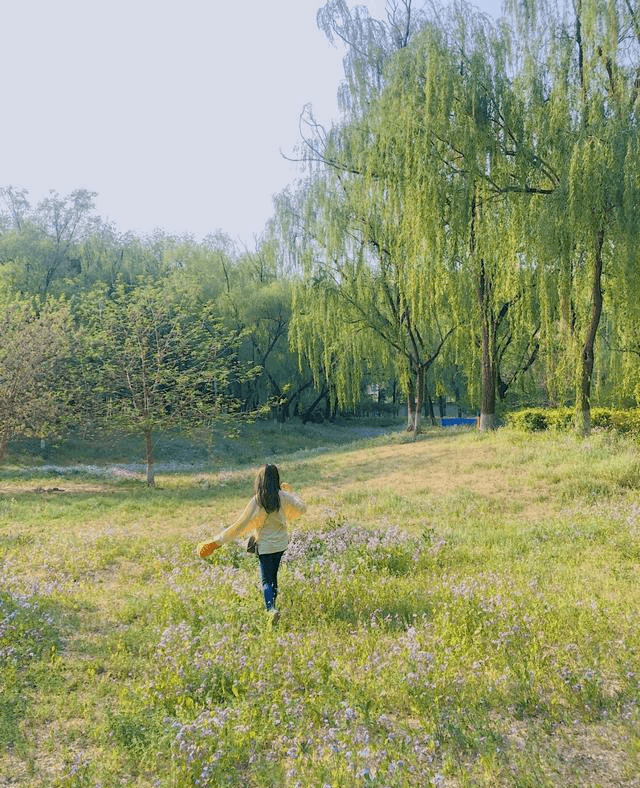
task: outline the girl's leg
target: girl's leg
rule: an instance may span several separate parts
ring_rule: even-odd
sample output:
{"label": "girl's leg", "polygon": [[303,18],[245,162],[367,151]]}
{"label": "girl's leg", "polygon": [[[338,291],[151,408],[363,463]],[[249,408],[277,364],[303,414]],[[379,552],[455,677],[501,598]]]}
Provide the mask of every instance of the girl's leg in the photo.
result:
{"label": "girl's leg", "polygon": [[277,574],[283,552],[266,554],[259,554],[260,567],[261,571],[262,586],[266,609],[269,610],[275,606],[278,590],[277,583]]}
{"label": "girl's leg", "polygon": [[273,585],[272,583],[274,601],[273,602],[274,606],[275,606],[278,594],[278,572],[281,560],[283,553],[279,552],[274,554],[273,555]]}

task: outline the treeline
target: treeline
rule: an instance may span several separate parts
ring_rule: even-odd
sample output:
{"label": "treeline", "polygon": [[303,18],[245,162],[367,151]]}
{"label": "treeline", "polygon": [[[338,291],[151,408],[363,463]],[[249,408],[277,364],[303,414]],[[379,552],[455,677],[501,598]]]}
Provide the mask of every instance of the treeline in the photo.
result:
{"label": "treeline", "polygon": [[492,428],[500,411],[523,405],[572,406],[579,430],[589,431],[592,401],[613,406],[636,405],[640,396],[640,284],[637,237],[640,224],[640,141],[638,135],[640,28],[635,1],[551,3],[511,0],[509,16],[496,25],[464,3],[426,10],[407,0],[388,0],[386,20],[373,20],[362,7],[352,9],[342,0],[330,0],[318,11],[318,23],[329,38],[346,45],[340,121],[325,129],[307,107],[301,118],[300,158],[306,175],[276,198],[274,215],[254,250],[240,250],[221,233],[200,242],[158,234],[144,238],[121,233],[94,214],[94,194],[81,190],[63,197],[54,193],[34,207],[25,192],[9,187],[1,191],[0,275],[2,342],[0,349],[0,454],[14,433],[46,434],[76,424],[87,430],[106,423],[138,430],[146,439],[152,469],[152,431],[170,424],[184,426],[265,414],[281,419],[375,406],[380,410],[407,401],[409,428],[419,431],[421,414],[432,415],[436,403],[452,398],[466,410],[480,412],[482,428]]}
{"label": "treeline", "polygon": [[88,433],[110,425],[144,435],[150,484],[153,480],[153,431],[171,426],[185,430],[198,426],[266,415],[282,420],[292,417],[315,418],[316,407],[327,408],[327,398],[314,388],[312,372],[289,347],[288,333],[291,314],[293,280],[285,275],[274,243],[264,241],[256,252],[241,252],[220,233],[201,242],[159,234],[146,238],[120,234],[94,214],[94,195],[83,190],[64,197],[54,193],[37,205],[31,207],[26,193],[9,188],[1,189],[3,204],[0,256],[2,342],[0,348],[0,458],[4,455],[9,439],[16,434],[51,436],[73,427]]}

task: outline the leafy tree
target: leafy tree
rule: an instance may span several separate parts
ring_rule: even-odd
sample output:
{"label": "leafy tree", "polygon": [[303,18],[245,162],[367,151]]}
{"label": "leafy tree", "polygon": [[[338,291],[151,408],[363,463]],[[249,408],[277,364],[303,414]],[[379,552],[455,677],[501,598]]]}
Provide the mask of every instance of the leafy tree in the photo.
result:
{"label": "leafy tree", "polygon": [[243,255],[236,265],[234,284],[228,288],[225,299],[229,312],[228,323],[244,334],[244,341],[239,356],[260,369],[260,373],[246,383],[245,403],[247,407],[256,408],[267,404],[279,421],[284,421],[291,415],[290,410],[300,399],[304,391],[311,386],[311,377],[302,373],[298,366],[296,357],[289,347],[289,333],[292,304],[292,284],[279,269],[277,257],[278,249],[274,241],[264,241],[255,252]]}
{"label": "leafy tree", "polygon": [[0,240],[0,264],[2,264],[5,281],[15,290],[26,295],[38,295],[43,301],[52,291],[60,295],[63,280],[70,276],[77,276],[81,271],[82,264],[80,245],[99,225],[99,220],[93,214],[95,194],[83,189],[77,190],[64,197],[53,191],[32,210],[26,192],[9,187],[0,190],[6,209],[3,218],[5,230]]}
{"label": "leafy tree", "polygon": [[385,150],[385,129],[390,121],[381,111],[380,95],[384,96],[388,61],[407,45],[418,26],[410,1],[390,4],[386,22],[371,19],[363,8],[351,11],[342,0],[331,0],[319,13],[319,22],[331,40],[339,37],[347,46],[344,83],[341,96],[345,120],[327,133],[307,112],[304,156],[314,167],[312,179],[295,195],[281,195],[279,209],[281,226],[304,271],[304,280],[296,291],[292,323],[292,342],[317,372],[316,386],[323,375],[341,405],[354,405],[360,397],[363,381],[372,372],[400,379],[409,398],[408,428],[419,432],[426,376],[453,330],[451,307],[445,288],[433,286],[444,261],[411,248],[407,234],[413,230],[404,221],[408,184],[405,170],[395,151]]}
{"label": "leafy tree", "polygon": [[518,35],[515,41],[521,66],[520,84],[529,108],[524,120],[529,138],[536,140],[536,156],[551,163],[558,180],[551,194],[537,204],[535,215],[529,217],[532,248],[546,271],[540,294],[546,314],[560,316],[555,328],[570,353],[570,380],[574,381],[577,425],[583,432],[589,432],[591,398],[598,334],[604,309],[612,309],[612,322],[627,324],[628,300],[638,301],[637,250],[630,251],[629,240],[637,235],[640,207],[636,174],[640,165],[638,138],[638,87],[640,52],[640,28],[637,4],[628,0],[613,0],[607,3],[589,0],[551,4],[529,0],[509,3]]}
{"label": "leafy tree", "polygon": [[137,256],[134,251],[140,243],[133,234],[121,235],[112,224],[97,222],[91,232],[86,235],[78,246],[79,268],[73,277],[68,277],[65,283],[65,290],[69,296],[82,290],[89,290],[96,284],[101,282],[112,288],[119,278],[130,282],[143,272],[135,269],[135,261]]}
{"label": "leafy tree", "polygon": [[239,335],[225,330],[212,304],[200,302],[191,289],[184,287],[178,277],[160,279],[143,278],[131,286],[119,281],[110,294],[104,286],[96,288],[76,306],[84,332],[83,379],[94,388],[90,395],[102,421],[143,435],[147,467],[147,484],[155,483],[153,442],[153,432],[172,426],[185,429],[223,419],[232,419],[237,411],[237,402],[228,393],[231,376],[241,377],[246,374],[235,362]]}
{"label": "leafy tree", "polygon": [[8,442],[15,434],[42,436],[57,428],[64,417],[68,405],[66,393],[61,388],[60,379],[64,377],[62,370],[69,357],[69,341],[71,325],[68,308],[64,303],[49,301],[43,304],[19,297],[4,299],[0,306],[0,404],[0,461],[4,460]]}
{"label": "leafy tree", "polygon": [[[327,380],[340,406],[355,406],[360,400],[364,380],[375,378],[380,382],[395,375],[401,380],[409,401],[408,428],[419,433],[426,375],[453,329],[446,293],[427,287],[434,265],[425,265],[403,253],[401,233],[393,222],[386,221],[376,210],[376,200],[382,197],[382,188],[377,196],[371,188],[363,196],[359,179],[349,184],[342,178],[344,201],[334,191],[333,177],[324,182],[316,181],[315,190],[305,196],[310,201],[303,233],[297,234],[300,241],[299,255],[305,266],[305,276],[295,291],[290,334],[293,345],[316,372],[316,386]],[[294,211],[290,203],[286,212],[290,217]],[[425,285],[424,290],[418,285],[418,280]]]}
{"label": "leafy tree", "polygon": [[[288,215],[302,217],[294,236],[307,271],[303,293],[306,309],[294,311],[307,318],[308,330],[326,331],[335,360],[324,371],[341,385],[340,364],[349,375],[351,391],[358,389],[358,355],[379,351],[379,344],[372,344],[371,333],[388,345],[402,370],[410,405],[417,394],[418,414],[426,375],[455,326],[460,326],[458,347],[469,371],[479,364],[481,384],[481,426],[488,429],[494,425],[496,400],[537,358],[539,320],[532,309],[535,267],[522,265],[523,233],[518,221],[521,199],[551,191],[555,175],[533,153],[529,140],[522,134],[524,105],[518,102],[508,76],[507,52],[486,20],[475,16],[467,6],[459,7],[446,22],[413,18],[411,2],[389,4],[388,23],[367,21],[362,10],[350,14],[344,3],[337,0],[326,5],[321,19],[326,30],[350,44],[346,63],[345,121],[327,133],[308,116],[307,158],[320,166],[296,206],[289,200]],[[353,334],[366,326],[364,347],[357,347]],[[317,291],[321,299],[316,313],[307,305]]]}
{"label": "leafy tree", "polygon": [[457,349],[471,385],[480,380],[481,429],[494,427],[497,395],[503,396],[507,388],[530,367],[537,355],[539,324],[536,290],[539,269],[527,255],[527,236],[520,219],[534,197],[549,194],[556,186],[556,175],[544,160],[537,157],[522,122],[527,108],[514,89],[507,59],[508,50],[488,20],[474,14],[466,5],[455,6],[450,15],[424,27],[401,56],[391,60],[384,96],[386,125],[385,156],[397,158],[408,178],[401,218],[407,229],[408,252],[449,261],[439,269],[446,278],[434,281],[434,286],[448,291],[459,326]]}
{"label": "leafy tree", "polygon": [[238,348],[238,361],[258,370],[256,374],[234,384],[236,397],[242,401],[244,410],[266,412],[268,406],[280,420],[285,420],[311,382],[310,376],[300,372],[295,355],[288,347],[288,333],[292,295],[291,279],[284,273],[279,247],[275,239],[265,240],[252,252],[240,253],[226,236],[218,234],[197,245],[185,243],[175,252],[184,276],[201,295],[202,299],[215,303],[220,318],[227,329],[244,337]]}

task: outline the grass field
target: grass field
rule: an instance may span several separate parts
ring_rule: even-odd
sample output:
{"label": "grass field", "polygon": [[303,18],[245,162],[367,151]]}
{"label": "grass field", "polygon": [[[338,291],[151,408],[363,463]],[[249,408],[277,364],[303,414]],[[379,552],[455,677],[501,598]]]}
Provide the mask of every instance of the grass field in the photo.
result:
{"label": "grass field", "polygon": [[[634,443],[601,432],[586,439],[555,433],[428,431],[415,442],[398,430],[371,437],[351,427],[338,434],[254,427],[232,450],[202,458],[190,471],[158,472],[155,490],[130,472],[39,469],[16,464],[0,470],[0,786],[79,788],[223,786],[303,788],[517,786],[603,787],[640,786],[640,452]],[[266,629],[255,558],[229,544],[204,562],[195,553],[196,543],[232,520],[248,500],[260,456],[278,461],[283,476],[308,503],[280,573],[282,619],[276,631]]]}

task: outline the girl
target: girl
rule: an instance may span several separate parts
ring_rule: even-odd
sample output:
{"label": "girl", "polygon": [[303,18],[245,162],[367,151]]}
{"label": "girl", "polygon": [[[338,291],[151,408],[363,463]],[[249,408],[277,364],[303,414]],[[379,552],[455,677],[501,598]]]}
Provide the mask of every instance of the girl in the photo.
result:
{"label": "girl", "polygon": [[198,547],[199,555],[204,558],[210,555],[222,545],[252,531],[255,531],[256,549],[260,564],[262,586],[265,604],[272,626],[276,626],[280,615],[276,605],[278,591],[277,576],[281,559],[289,540],[286,520],[294,520],[306,511],[306,504],[290,491],[289,485],[281,484],[277,465],[266,464],[257,474],[254,487],[255,493],[236,522],[215,536],[213,540],[200,543]]}

